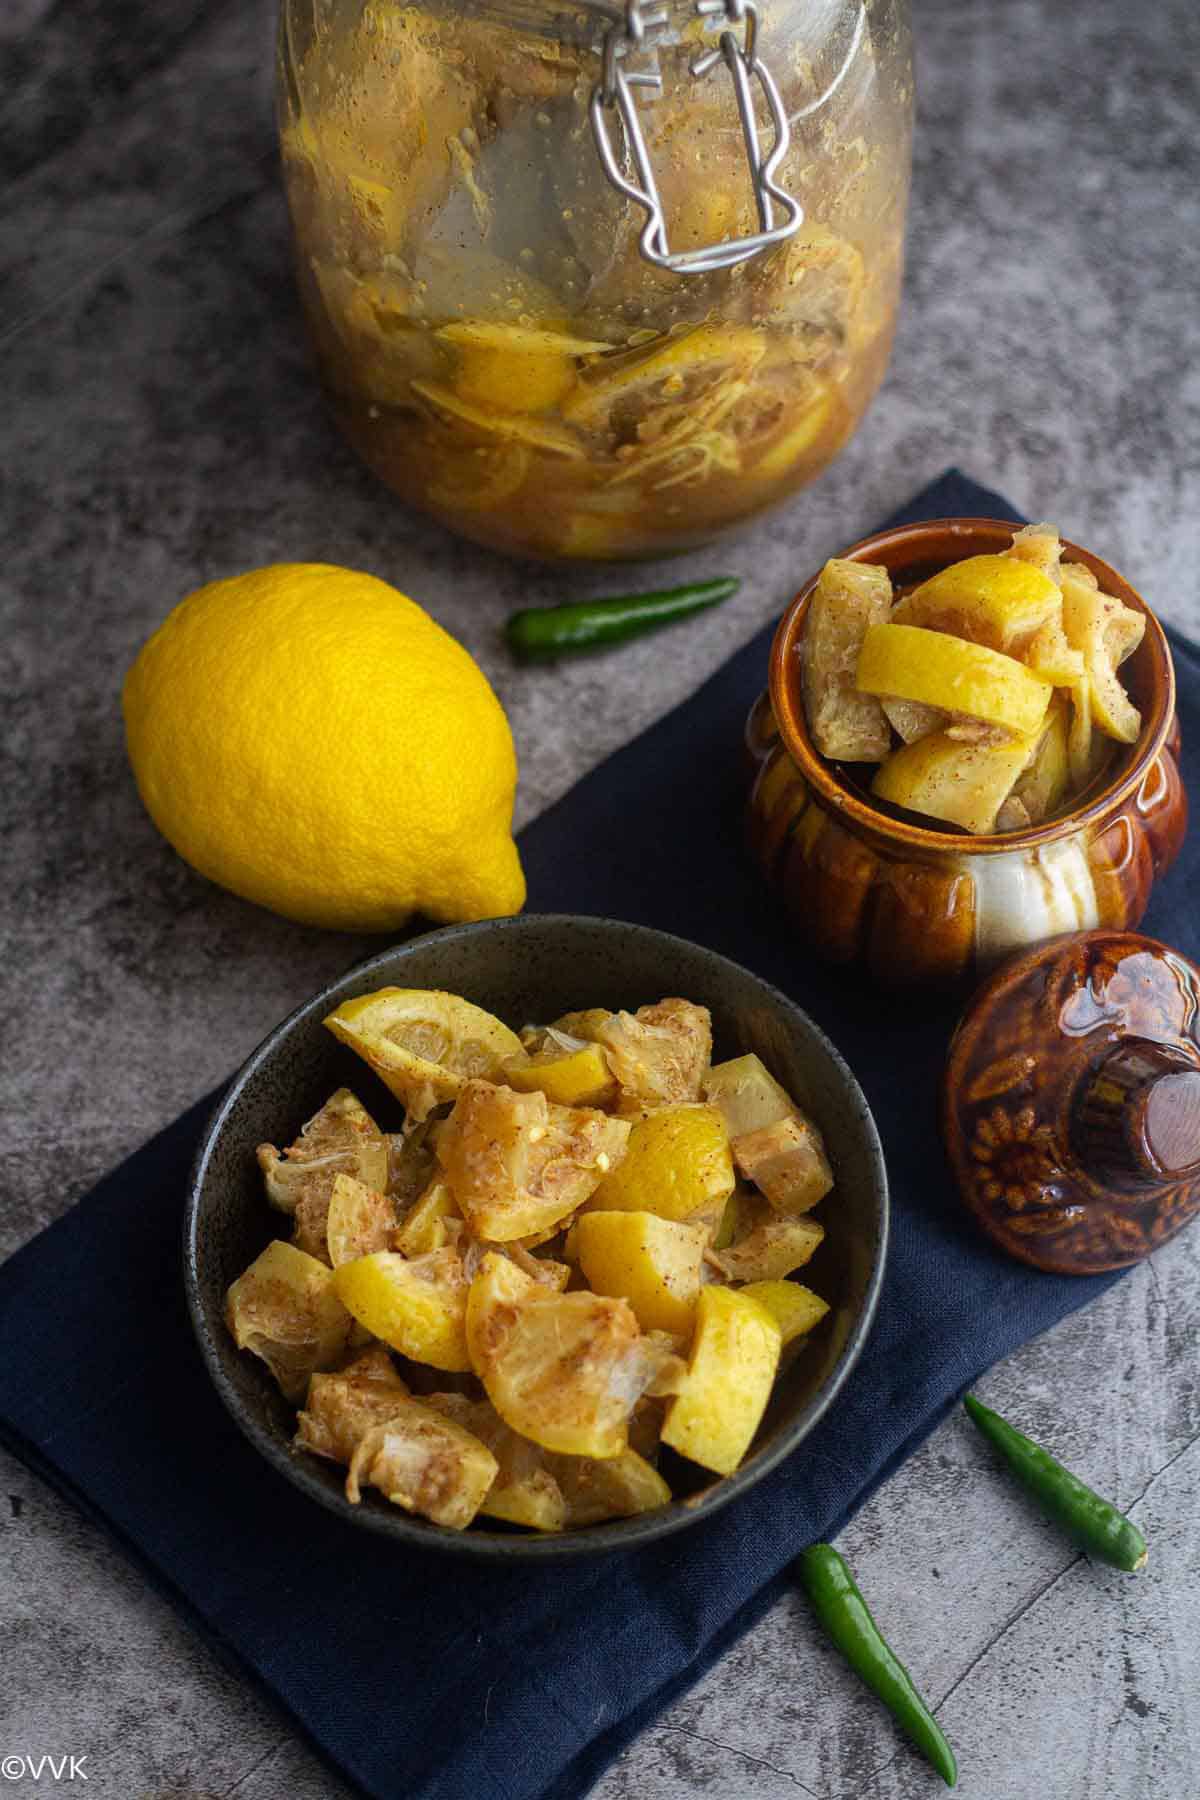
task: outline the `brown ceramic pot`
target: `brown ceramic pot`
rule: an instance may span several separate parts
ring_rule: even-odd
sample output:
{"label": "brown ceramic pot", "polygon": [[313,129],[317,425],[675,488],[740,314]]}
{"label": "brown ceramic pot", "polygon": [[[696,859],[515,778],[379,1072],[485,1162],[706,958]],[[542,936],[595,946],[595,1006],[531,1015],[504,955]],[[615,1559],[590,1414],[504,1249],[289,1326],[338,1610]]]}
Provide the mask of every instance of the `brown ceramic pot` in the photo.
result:
{"label": "brown ceramic pot", "polygon": [[[1187,804],[1179,773],[1174,673],[1166,638],[1148,605],[1112,567],[1078,546],[1064,541],[1065,556],[1089,566],[1105,590],[1148,616],[1144,640],[1120,673],[1144,720],[1137,743],[1121,747],[1098,786],[1068,813],[1024,831],[977,837],[915,823],[880,811],[849,767],[824,760],[810,741],[801,698],[798,648],[816,575],[805,585],[782,619],[772,647],[768,690],[754,706],[747,723],[746,746],[753,773],[748,808],[748,845],[807,949],[891,983],[952,982],[983,972],[1007,954],[1065,932],[1104,926],[1134,928],[1143,916],[1154,880],[1175,858],[1186,830]],[[915,523],[875,534],[842,554],[887,567],[897,585],[921,579],[966,556],[1001,551],[1011,542],[1012,524],[981,518]]]}
{"label": "brown ceramic pot", "polygon": [[1150,1254],[1200,1214],[1200,968],[1160,943],[1135,934],[1101,930],[1069,936],[1012,958],[980,986],[955,1033],[943,1078],[941,1116],[944,1144],[964,1202],[984,1231],[1009,1254],[1046,1271],[1084,1274],[1128,1266]]}

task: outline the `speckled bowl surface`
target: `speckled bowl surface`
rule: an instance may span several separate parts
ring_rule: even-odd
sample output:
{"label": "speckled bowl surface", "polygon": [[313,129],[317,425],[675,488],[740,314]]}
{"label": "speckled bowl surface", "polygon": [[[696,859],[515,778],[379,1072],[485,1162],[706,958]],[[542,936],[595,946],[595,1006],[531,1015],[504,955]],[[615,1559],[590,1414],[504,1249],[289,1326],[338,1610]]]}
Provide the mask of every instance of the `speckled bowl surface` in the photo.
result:
{"label": "speckled bowl surface", "polygon": [[[240,1070],[214,1115],[196,1161],[185,1215],[184,1271],[190,1310],[203,1355],[221,1397],[246,1435],[284,1478],[342,1517],[403,1544],[473,1556],[543,1560],[644,1544],[706,1516],[748,1488],[799,1446],[829,1406],[862,1349],[877,1303],[887,1247],[888,1205],[885,1169],[875,1125],[860,1087],[833,1047],[802,1010],[760,978],[713,952],[649,928],[589,917],[526,915],[439,930],[377,955],[318,993],[274,1030]],[[554,1536],[478,1524],[459,1534],[412,1516],[370,1492],[356,1508],[346,1501],[340,1467],[291,1449],[295,1415],[259,1360],[237,1351],[222,1319],[225,1289],[281,1229],[265,1201],[253,1151],[261,1141],[287,1144],[336,1087],[350,1085],[384,1128],[398,1129],[402,1111],[370,1070],[321,1026],[323,1018],[341,1002],[386,985],[441,988],[464,995],[516,1027],[585,1006],[633,1009],[666,996],[683,996],[711,1009],[715,1060],[754,1050],[817,1123],[826,1140],[838,1185],[818,1213],[828,1235],[803,1277],[831,1303],[832,1311],[780,1378],[751,1452],[736,1475],[718,1480],[665,1450],[662,1467],[678,1499],[654,1512]]]}

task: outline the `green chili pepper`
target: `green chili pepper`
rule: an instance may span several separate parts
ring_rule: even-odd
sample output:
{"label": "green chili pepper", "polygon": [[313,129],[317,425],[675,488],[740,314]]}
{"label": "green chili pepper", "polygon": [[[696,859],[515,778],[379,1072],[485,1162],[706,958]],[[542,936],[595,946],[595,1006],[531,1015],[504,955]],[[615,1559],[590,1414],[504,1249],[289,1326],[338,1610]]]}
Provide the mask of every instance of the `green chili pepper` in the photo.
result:
{"label": "green chili pepper", "polygon": [[908,1673],[881,1634],[842,1556],[828,1544],[815,1544],[800,1557],[801,1580],[825,1630],[859,1676],[885,1704],[897,1722],[949,1787],[955,1786],[957,1777],[956,1759],[948,1741],[916,1689]]}
{"label": "green chili pepper", "polygon": [[1070,1538],[1092,1557],[1125,1571],[1139,1571],[1147,1562],[1148,1550],[1140,1530],[1114,1506],[1095,1492],[1047,1452],[972,1395],[964,1397],[964,1407],[975,1425],[993,1446],[1048,1517],[1061,1526]]}
{"label": "green chili pepper", "polygon": [[741,587],[738,578],[726,577],[690,584],[672,590],[518,611],[509,618],[504,632],[511,650],[521,661],[538,661],[619,644],[674,621],[694,615],[731,597]]}

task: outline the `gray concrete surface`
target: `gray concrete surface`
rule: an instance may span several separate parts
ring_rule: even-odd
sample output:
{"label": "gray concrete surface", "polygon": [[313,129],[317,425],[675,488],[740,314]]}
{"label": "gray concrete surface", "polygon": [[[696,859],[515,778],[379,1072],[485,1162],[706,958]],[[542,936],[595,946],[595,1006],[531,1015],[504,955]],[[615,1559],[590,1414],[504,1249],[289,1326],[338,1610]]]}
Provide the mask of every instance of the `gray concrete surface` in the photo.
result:
{"label": "gray concrete surface", "polygon": [[[495,677],[521,750],[520,818],[529,818],[630,733],[678,700],[783,604],[815,559],[857,536],[951,460],[1109,556],[1170,617],[1200,633],[1200,320],[1197,313],[1196,13],[1188,0],[1066,8],[1043,0],[919,0],[921,115],[906,308],[891,375],[865,426],[834,471],[738,549],[695,558],[690,569],[754,569],[739,600],[677,635],[664,659],[628,653],[554,672],[514,673],[497,648],[497,626],[517,598],[549,599],[563,578],[495,563],[393,506],[334,439],[311,388],[292,295],[270,137],[270,5],[248,0],[9,0],[0,11],[0,164],[9,175],[0,222],[1,503],[5,776],[1,1256],[67,1208],[88,1183],[235,1065],[271,1024],[366,944],[289,926],[210,888],[175,859],[141,814],[124,762],[115,693],[137,645],[181,594],[204,579],[284,556],[356,563],[399,580],[466,642]],[[1134,1581],[1090,1568],[981,1469],[981,1448],[959,1421],[947,1423],[845,1532],[845,1550],[960,1751],[963,1800],[1189,1800],[1200,1785],[1200,1483],[1200,1235],[1192,1232],[1097,1303],[994,1371],[981,1391],[1047,1428],[1097,1485],[1131,1508],[1156,1545],[1148,1572]],[[344,1792],[275,1711],[220,1668],[108,1540],[19,1466],[0,1457],[0,1753],[87,1753],[91,1792],[108,1800],[335,1800]],[[788,1600],[646,1733],[596,1789],[597,1800],[911,1799],[936,1785]],[[572,592],[604,591],[608,577],[577,574]]]}

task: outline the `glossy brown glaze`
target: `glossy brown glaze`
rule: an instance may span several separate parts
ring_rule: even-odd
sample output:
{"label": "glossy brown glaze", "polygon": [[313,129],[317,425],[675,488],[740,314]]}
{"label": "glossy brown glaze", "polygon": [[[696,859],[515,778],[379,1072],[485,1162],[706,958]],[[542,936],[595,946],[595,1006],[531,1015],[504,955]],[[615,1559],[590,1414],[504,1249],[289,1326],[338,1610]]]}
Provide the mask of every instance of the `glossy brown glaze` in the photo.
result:
{"label": "glossy brown glaze", "polygon": [[[747,816],[748,846],[806,947],[891,983],[949,983],[971,977],[1011,952],[1074,928],[1135,926],[1143,915],[1154,880],[1175,858],[1187,827],[1187,804],[1178,770],[1179,739],[1170,652],[1160,626],[1141,598],[1115,570],[1077,545],[1064,542],[1065,556],[1088,565],[1104,589],[1148,616],[1144,639],[1121,674],[1144,719],[1137,743],[1120,747],[1098,791],[1085,796],[1071,812],[1023,832],[975,837],[925,826],[879,810],[849,770],[822,758],[809,739],[800,692],[799,645],[815,574],[780,622],[772,650],[768,687],[747,719],[745,751],[751,788]],[[887,567],[897,585],[920,579],[963,557],[1006,549],[1014,527],[1001,521],[962,519],[923,523],[876,534],[843,554]]]}
{"label": "glossy brown glaze", "polygon": [[985,1231],[1009,1253],[1036,1267],[1060,1273],[1092,1273],[1131,1265],[1168,1240],[1200,1211],[1200,969],[1159,943],[1137,935],[1100,930],[1070,936],[1011,959],[976,994],[952,1041],[942,1089],[942,1135],[965,1204]]}

